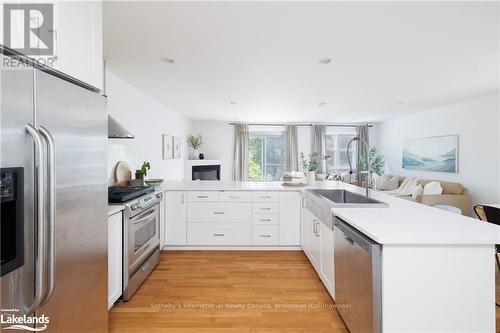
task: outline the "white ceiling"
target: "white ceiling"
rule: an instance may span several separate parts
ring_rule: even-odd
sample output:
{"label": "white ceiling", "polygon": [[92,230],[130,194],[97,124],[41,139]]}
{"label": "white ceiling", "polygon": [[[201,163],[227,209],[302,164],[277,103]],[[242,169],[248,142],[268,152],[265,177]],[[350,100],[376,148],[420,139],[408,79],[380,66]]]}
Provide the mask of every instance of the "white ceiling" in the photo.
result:
{"label": "white ceiling", "polygon": [[[106,2],[104,8],[104,42],[106,63],[109,70],[172,109],[192,119],[280,122],[317,121],[342,122],[374,121],[409,112],[414,112],[496,92],[498,88],[499,62],[499,3],[495,2],[313,2],[142,2]],[[319,65],[319,58],[332,57],[329,65]],[[159,60],[163,57],[175,59],[175,64],[168,64]],[[327,102],[326,106],[318,107],[319,102]]]}

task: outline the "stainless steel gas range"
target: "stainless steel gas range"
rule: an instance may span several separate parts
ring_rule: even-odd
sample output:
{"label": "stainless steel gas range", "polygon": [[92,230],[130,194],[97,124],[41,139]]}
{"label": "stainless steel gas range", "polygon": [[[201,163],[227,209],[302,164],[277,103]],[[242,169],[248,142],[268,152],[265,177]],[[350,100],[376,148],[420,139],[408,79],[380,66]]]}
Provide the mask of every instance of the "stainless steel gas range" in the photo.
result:
{"label": "stainless steel gas range", "polygon": [[[161,192],[155,191],[143,194],[149,190],[146,187],[134,189],[140,196],[129,200],[123,203],[125,207],[123,214],[123,288],[121,300],[128,301],[146,278],[159,263],[160,241],[159,231],[160,211],[160,203],[163,197]],[[130,192],[122,189],[124,199],[133,197]]]}

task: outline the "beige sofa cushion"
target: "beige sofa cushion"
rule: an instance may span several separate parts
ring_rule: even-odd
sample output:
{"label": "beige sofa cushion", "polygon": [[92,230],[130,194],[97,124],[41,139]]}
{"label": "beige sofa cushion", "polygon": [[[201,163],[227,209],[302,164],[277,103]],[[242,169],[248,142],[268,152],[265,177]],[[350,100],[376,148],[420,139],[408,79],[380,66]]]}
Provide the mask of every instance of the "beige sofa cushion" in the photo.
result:
{"label": "beige sofa cushion", "polygon": [[[451,194],[458,195],[463,194],[464,188],[462,184],[454,182],[440,181],[439,182],[443,190],[442,194]],[[429,183],[433,181],[434,180],[421,180],[420,183],[423,187]]]}

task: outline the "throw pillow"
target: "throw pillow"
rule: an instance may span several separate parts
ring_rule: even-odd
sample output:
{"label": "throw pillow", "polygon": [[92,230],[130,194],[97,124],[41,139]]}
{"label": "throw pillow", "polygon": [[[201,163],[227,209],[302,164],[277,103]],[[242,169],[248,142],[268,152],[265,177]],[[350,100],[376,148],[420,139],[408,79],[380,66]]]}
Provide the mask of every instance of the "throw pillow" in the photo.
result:
{"label": "throw pillow", "polygon": [[378,187],[379,192],[380,191],[391,191],[395,190],[399,188],[399,176],[382,176],[380,180]]}
{"label": "throw pillow", "polygon": [[377,190],[379,186],[380,182],[380,181],[382,178],[383,177],[375,173],[373,173],[372,176],[372,182],[371,184],[373,189]]}
{"label": "throw pillow", "polygon": [[443,189],[438,181],[432,181],[425,185],[425,186],[423,189],[423,195],[438,195],[442,194]]}
{"label": "throw pillow", "polygon": [[417,197],[420,195],[422,195],[424,190],[423,189],[422,185],[419,184],[413,189],[411,194],[413,199],[413,200],[417,200]]}

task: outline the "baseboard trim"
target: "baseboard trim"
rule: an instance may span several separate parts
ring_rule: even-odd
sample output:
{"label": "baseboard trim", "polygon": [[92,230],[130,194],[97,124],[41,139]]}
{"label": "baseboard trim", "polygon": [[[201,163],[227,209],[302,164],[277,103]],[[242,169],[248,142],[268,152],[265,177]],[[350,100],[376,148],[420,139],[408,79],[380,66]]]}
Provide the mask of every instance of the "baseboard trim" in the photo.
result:
{"label": "baseboard trim", "polygon": [[229,251],[297,251],[302,250],[300,246],[165,246],[161,248],[163,251],[176,250],[184,250],[188,251],[193,250],[213,250],[222,251],[226,250]]}

